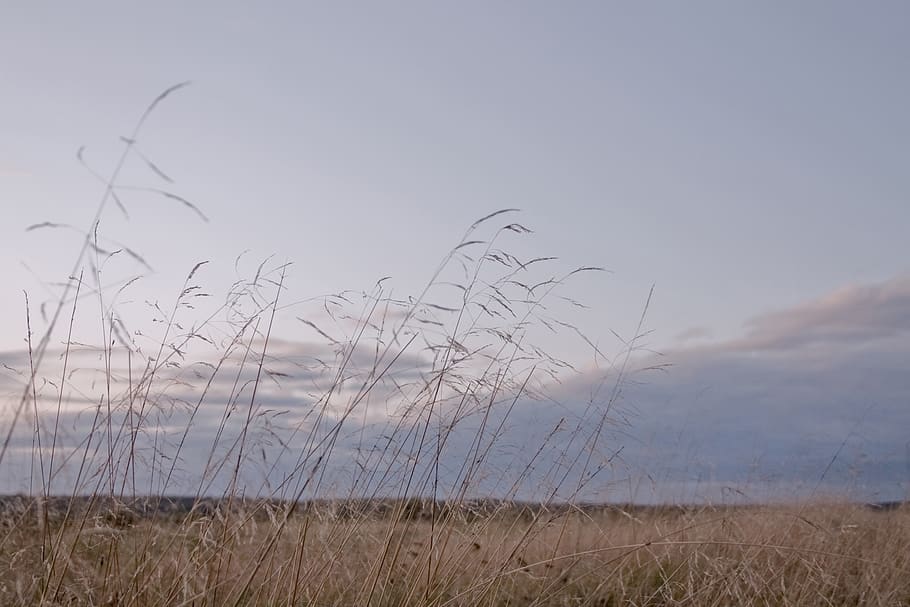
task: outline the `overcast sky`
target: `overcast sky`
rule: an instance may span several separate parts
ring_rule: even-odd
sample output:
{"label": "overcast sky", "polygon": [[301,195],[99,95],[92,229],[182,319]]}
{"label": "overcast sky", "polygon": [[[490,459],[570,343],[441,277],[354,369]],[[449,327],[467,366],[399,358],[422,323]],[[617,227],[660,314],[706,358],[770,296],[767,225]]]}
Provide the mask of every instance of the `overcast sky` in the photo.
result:
{"label": "overcast sky", "polygon": [[[672,366],[628,392],[631,467],[668,459],[665,434],[679,433],[692,461],[724,460],[724,451],[737,445],[739,462],[712,474],[739,481],[756,460],[769,461],[770,474],[812,446],[810,470],[798,480],[816,479],[843,440],[875,462],[868,480],[896,496],[908,478],[910,403],[910,303],[908,299],[910,202],[910,8],[904,2],[618,3],[271,3],[268,7],[226,2],[128,4],[88,2],[73,4],[28,3],[0,9],[0,267],[0,348],[21,363],[27,290],[39,330],[38,307],[68,275],[105,186],[75,158],[78,149],[89,169],[108,177],[134,124],[152,98],[172,84],[193,81],[157,107],[138,138],[137,149],[174,182],[168,184],[134,153],[121,176],[121,185],[162,188],[195,204],[208,221],[176,199],[124,188],[119,195],[130,217],[111,204],[98,230],[108,251],[129,246],[152,268],[117,257],[104,270],[110,285],[142,274],[123,299],[137,304],[174,299],[194,263],[209,260],[198,280],[217,293],[264,260],[290,261],[287,302],[347,289],[368,290],[381,277],[398,296],[418,294],[442,258],[474,220],[500,208],[521,208],[511,219],[535,231],[506,242],[517,257],[558,256],[553,273],[591,264],[610,271],[574,277],[564,293],[590,307],[567,318],[585,334],[546,338],[549,346],[581,370],[559,389],[569,410],[578,405],[599,369],[592,345],[615,353],[634,332],[652,284],[656,288],[645,320],[646,345]],[[289,342],[307,340],[313,334],[287,314],[278,335]],[[25,230],[44,221],[77,227]]]}

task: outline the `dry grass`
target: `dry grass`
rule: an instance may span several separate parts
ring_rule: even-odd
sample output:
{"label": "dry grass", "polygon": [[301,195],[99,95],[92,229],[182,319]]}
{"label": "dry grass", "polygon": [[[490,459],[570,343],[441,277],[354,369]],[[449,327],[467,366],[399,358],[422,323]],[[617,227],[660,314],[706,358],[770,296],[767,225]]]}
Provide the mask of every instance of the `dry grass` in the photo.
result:
{"label": "dry grass", "polygon": [[[557,313],[582,305],[561,293],[569,282],[598,268],[559,271],[552,257],[518,258],[504,246],[531,231],[509,219],[512,209],[495,212],[471,225],[416,296],[395,298],[381,279],[370,292],[340,293],[304,302],[284,302],[289,264],[262,263],[216,300],[197,284],[205,263],[195,264],[170,305],[151,302],[149,324],[133,327],[117,305],[138,277],[105,284],[100,270],[122,258],[144,268],[146,259],[123,245],[107,243],[99,227],[110,203],[125,213],[130,192],[156,193],[205,219],[198,207],[169,190],[118,183],[122,166],[136,159],[171,188],[171,180],[138,149],[141,128],[156,106],[182,84],[157,97],[125,144],[64,284],[44,285],[56,295],[41,305],[41,338],[33,341],[33,316],[28,316],[28,349],[21,369],[3,366],[21,385],[21,396],[5,414],[0,466],[28,468],[29,496],[5,501],[0,557],[0,605],[291,605],[845,605],[906,605],[910,600],[910,518],[905,508],[880,513],[849,505],[686,510],[583,506],[619,453],[611,428],[642,332],[641,324],[616,356],[608,356]],[[554,423],[529,436],[515,420],[515,411],[537,402],[556,410],[547,390],[577,369],[537,345],[540,333],[569,333],[584,342],[603,372],[587,403],[552,417]],[[276,347],[278,311],[311,330],[325,343],[307,346],[305,356]],[[82,316],[101,321],[100,336],[76,338]],[[172,494],[189,495],[183,507],[165,508]],[[282,382],[294,382],[297,389],[281,393]],[[291,401],[286,411],[269,405]],[[34,228],[60,227],[45,221]]]}
{"label": "dry grass", "polygon": [[564,507],[556,510],[500,504],[491,512],[470,515],[464,508],[438,508],[436,524],[402,504],[392,504],[386,512],[363,512],[363,504],[303,507],[286,519],[287,504],[246,504],[230,515],[217,508],[205,516],[198,513],[157,519],[89,515],[86,525],[57,526],[67,563],[46,580],[34,517],[8,522],[0,568],[0,604],[31,605],[44,594],[44,604],[55,605],[520,605],[910,605],[910,512],[906,508],[883,511],[843,504],[818,504],[807,507],[729,507],[724,509]]}

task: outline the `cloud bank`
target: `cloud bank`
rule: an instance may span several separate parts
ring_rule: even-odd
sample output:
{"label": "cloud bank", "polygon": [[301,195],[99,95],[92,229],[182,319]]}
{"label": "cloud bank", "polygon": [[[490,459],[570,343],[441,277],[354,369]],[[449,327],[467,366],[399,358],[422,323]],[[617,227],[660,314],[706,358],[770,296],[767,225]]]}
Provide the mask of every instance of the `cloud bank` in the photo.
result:
{"label": "cloud bank", "polygon": [[755,493],[850,493],[861,499],[904,499],[910,480],[910,277],[903,276],[877,284],[848,287],[816,300],[748,320],[743,336],[729,341],[681,348],[644,362],[646,366],[663,362],[673,365],[665,372],[649,375],[626,391],[638,443],[630,447],[629,457],[655,478],[656,493],[678,491],[692,498],[718,493],[718,488]]}
{"label": "cloud bank", "polygon": [[[318,496],[427,494],[513,497],[538,500],[733,501],[836,495],[874,501],[905,498],[910,475],[910,279],[906,275],[882,283],[845,288],[820,299],[748,320],[742,337],[633,358],[623,374],[616,367],[584,371],[555,382],[522,384],[525,370],[507,380],[503,368],[470,379],[441,376],[431,360],[405,349],[377,363],[377,348],[273,341],[264,358],[255,343],[192,363],[163,365],[151,384],[133,383],[121,360],[112,373],[116,395],[109,410],[101,354],[88,348],[72,354],[67,381],[58,380],[60,356],[36,385],[44,442],[38,459],[33,416],[24,410],[3,462],[0,483],[4,492],[35,490],[36,469],[49,466],[48,425],[58,427],[53,486],[57,491],[109,489],[110,477],[119,479],[118,491],[218,494],[231,488],[249,494]],[[1,354],[4,435],[27,381],[27,353]],[[62,400],[56,386],[66,384]]]}

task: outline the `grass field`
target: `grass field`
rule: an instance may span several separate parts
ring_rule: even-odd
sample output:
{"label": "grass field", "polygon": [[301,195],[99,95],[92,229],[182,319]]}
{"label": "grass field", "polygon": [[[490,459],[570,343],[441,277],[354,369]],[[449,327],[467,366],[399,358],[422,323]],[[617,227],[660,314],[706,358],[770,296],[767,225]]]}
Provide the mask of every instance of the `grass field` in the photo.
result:
{"label": "grass field", "polygon": [[415,500],[288,505],[272,502],[226,504],[211,501],[149,512],[148,502],[132,507],[80,500],[63,525],[64,508],[49,518],[46,528],[24,499],[6,508],[0,562],[0,602],[4,605],[304,605],[909,605],[910,598],[910,509],[817,503],[807,506],[765,506],[716,508],[650,507],[552,507],[498,503],[432,504]]}
{"label": "grass field", "polygon": [[[608,487],[603,473],[621,465],[614,424],[639,346],[645,317],[617,355],[609,357],[557,313],[583,305],[562,293],[570,282],[599,268],[558,269],[550,255],[521,259],[507,250],[508,240],[530,233],[504,208],[473,223],[444,258],[422,292],[410,297],[393,296],[380,279],[369,292],[345,292],[312,300],[321,322],[300,311],[302,303],[283,301],[288,265],[266,261],[216,299],[198,284],[203,262],[194,265],[170,304],[151,302],[145,324],[120,312],[119,300],[141,276],[105,283],[100,269],[122,260],[145,267],[145,259],[119,243],[109,247],[99,226],[108,206],[124,207],[118,176],[127,160],[139,158],[158,180],[169,181],[136,146],[147,115],[181,84],[155,99],[128,138],[64,281],[43,286],[52,294],[26,322],[27,350],[0,371],[19,391],[4,411],[0,466],[28,487],[28,496],[0,498],[0,606],[62,605],[185,606],[460,605],[910,605],[910,511],[906,506],[872,507],[813,498],[782,505],[663,507],[590,505],[589,496]],[[537,344],[538,336],[563,332],[582,338],[604,373],[588,401],[563,414],[547,390],[579,370]],[[294,350],[277,338],[279,313],[301,322],[323,340]],[[536,407],[551,416],[549,425],[513,422],[519,409]],[[140,189],[182,204],[204,218],[192,203],[158,186]],[[32,228],[61,227],[48,221]]]}

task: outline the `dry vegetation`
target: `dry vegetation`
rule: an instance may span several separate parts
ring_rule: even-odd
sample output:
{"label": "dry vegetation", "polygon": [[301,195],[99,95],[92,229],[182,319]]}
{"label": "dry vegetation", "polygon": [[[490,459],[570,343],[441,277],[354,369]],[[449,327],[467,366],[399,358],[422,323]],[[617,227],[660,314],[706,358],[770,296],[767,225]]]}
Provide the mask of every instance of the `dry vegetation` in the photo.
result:
{"label": "dry vegetation", "polygon": [[[21,397],[5,411],[0,465],[30,467],[31,494],[3,502],[0,556],[0,604],[5,605],[676,605],[910,605],[910,512],[833,504],[698,509],[585,506],[604,471],[619,463],[611,429],[642,327],[614,358],[587,342],[605,373],[591,400],[540,431],[535,444],[509,434],[516,409],[547,397],[547,388],[576,369],[535,344],[540,331],[579,333],[556,312],[581,305],[560,293],[568,281],[595,268],[555,272],[550,257],[521,259],[502,248],[502,240],[530,232],[501,210],[474,223],[443,261],[420,295],[394,298],[380,282],[369,293],[342,293],[314,300],[320,316],[299,311],[309,302],[283,302],[288,264],[259,264],[251,278],[237,281],[219,305],[196,282],[202,263],[195,266],[171,306],[151,304],[152,322],[140,332],[118,312],[117,300],[135,281],[105,284],[100,269],[119,254],[143,266],[144,258],[125,247],[109,248],[99,227],[109,205],[125,210],[126,194],[142,190],[200,210],[168,189],[119,185],[120,169],[131,159],[141,161],[158,180],[171,180],[138,149],[140,130],[152,109],[179,86],[159,96],[124,143],[124,155],[110,177],[93,221],[85,232],[69,278],[44,305],[41,340],[29,317],[26,369],[6,369],[21,381]],[[296,318],[326,342],[301,357],[276,347],[274,320],[279,309]],[[271,409],[266,401],[297,374],[306,378],[307,389],[294,392],[294,412]],[[73,334],[81,313],[104,320],[93,345]],[[95,369],[84,368],[84,353],[94,355]],[[177,493],[191,496],[176,502],[161,496]]]}
{"label": "dry vegetation", "polygon": [[236,505],[231,513],[210,503],[205,515],[195,512],[145,518],[107,507],[81,513],[69,526],[52,525],[55,560],[44,556],[34,515],[7,516],[0,569],[0,602],[5,605],[30,605],[43,595],[46,604],[121,605],[897,605],[910,605],[910,512],[905,508],[878,510],[867,507],[820,503],[807,507],[780,506],[711,508],[573,507],[550,509],[527,505],[494,504],[478,513],[466,507],[383,501],[381,509],[364,502],[301,505],[288,517],[289,504],[267,503]]}

